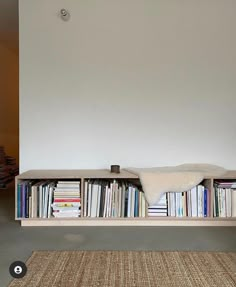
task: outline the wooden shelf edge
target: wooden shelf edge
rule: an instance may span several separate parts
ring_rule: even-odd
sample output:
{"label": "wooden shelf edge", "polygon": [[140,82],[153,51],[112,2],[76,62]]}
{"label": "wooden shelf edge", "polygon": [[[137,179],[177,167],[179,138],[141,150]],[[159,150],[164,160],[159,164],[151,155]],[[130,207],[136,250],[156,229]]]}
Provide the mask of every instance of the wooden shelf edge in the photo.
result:
{"label": "wooden shelf edge", "polygon": [[92,218],[86,219],[56,219],[51,219],[43,220],[37,219],[31,219],[21,220],[21,226],[121,226],[119,227],[131,226],[180,226],[225,226],[223,227],[230,226],[236,226],[236,219],[226,219],[228,220],[222,219],[184,219],[186,220],[180,219],[148,219],[150,218],[136,220],[132,219],[124,219],[126,220],[118,219],[90,219]]}

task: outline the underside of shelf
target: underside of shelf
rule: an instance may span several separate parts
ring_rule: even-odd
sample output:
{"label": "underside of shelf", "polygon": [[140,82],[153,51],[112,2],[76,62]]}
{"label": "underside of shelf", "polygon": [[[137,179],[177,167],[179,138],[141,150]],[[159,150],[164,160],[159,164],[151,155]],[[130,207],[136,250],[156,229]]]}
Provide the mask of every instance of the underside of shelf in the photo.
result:
{"label": "underside of shelf", "polygon": [[93,218],[79,219],[64,219],[51,218],[46,220],[45,219],[39,220],[41,219],[25,219],[21,220],[21,226],[144,226],[204,226],[236,226],[236,218],[216,218],[212,219],[206,218],[208,219],[186,218],[161,218],[155,219],[157,218],[127,219],[129,218],[121,219],[99,218],[91,219]]}

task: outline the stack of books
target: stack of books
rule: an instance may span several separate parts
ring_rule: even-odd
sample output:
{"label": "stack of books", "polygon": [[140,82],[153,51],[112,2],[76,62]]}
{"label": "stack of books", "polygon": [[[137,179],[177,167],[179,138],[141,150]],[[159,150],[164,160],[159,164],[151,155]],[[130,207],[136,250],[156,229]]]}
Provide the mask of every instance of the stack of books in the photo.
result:
{"label": "stack of books", "polygon": [[7,184],[14,180],[14,177],[18,174],[19,170],[18,171],[18,166],[16,163],[16,159],[10,156],[7,156],[6,154],[3,146],[0,146],[0,188],[5,188]]}
{"label": "stack of books", "polygon": [[168,212],[167,203],[167,195],[166,193],[162,195],[157,205],[148,206],[148,216],[166,216],[168,215],[167,210]]}
{"label": "stack of books", "polygon": [[163,194],[159,201],[156,205],[148,207],[148,216],[161,216],[184,217],[210,217],[210,190],[200,184],[188,191],[184,192],[170,192]]}
{"label": "stack of books", "polygon": [[6,164],[8,168],[9,172],[9,173],[12,177],[16,177],[14,176],[18,175],[19,171],[18,164],[17,166],[16,160],[15,158],[10,156],[6,156],[5,158],[6,160]]}
{"label": "stack of books", "polygon": [[6,166],[6,158],[5,160],[6,155],[4,149],[4,147],[2,146],[0,146],[0,188],[4,188],[6,183],[10,180],[10,176],[8,172],[8,170]]}
{"label": "stack of books", "polygon": [[146,203],[144,195],[140,188],[132,184],[123,181],[113,180],[111,181],[107,180],[99,181],[93,180],[85,181],[84,199],[83,214],[84,217],[145,217],[146,207]]}
{"label": "stack of books", "polygon": [[65,218],[79,217],[80,215],[81,208],[80,187],[80,181],[58,181],[55,188],[54,189],[54,199],[52,205],[53,213],[52,213],[54,217]]}
{"label": "stack of books", "polygon": [[2,146],[0,146],[0,164],[5,164],[5,154],[4,147]]}
{"label": "stack of books", "polygon": [[236,217],[236,182],[232,181],[221,181],[219,180],[214,182],[214,198],[213,213],[214,217]]}

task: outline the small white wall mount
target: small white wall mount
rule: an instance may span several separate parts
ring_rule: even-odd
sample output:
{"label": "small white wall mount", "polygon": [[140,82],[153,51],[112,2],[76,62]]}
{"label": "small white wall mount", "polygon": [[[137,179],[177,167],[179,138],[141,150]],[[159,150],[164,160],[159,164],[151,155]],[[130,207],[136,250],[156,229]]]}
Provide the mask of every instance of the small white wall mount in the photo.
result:
{"label": "small white wall mount", "polygon": [[62,20],[67,21],[70,19],[70,15],[69,11],[63,8],[60,10],[60,16]]}

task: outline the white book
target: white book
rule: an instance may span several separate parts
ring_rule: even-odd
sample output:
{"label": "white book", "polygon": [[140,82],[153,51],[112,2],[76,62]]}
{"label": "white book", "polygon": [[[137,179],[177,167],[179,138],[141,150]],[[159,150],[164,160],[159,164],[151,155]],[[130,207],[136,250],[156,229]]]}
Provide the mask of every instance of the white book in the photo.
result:
{"label": "white book", "polygon": [[138,204],[139,202],[138,209],[138,217],[142,217],[142,194],[139,190],[138,197],[139,197]]}
{"label": "white book", "polygon": [[171,213],[170,216],[175,217],[176,215],[176,193],[174,192],[170,192],[171,209]]}
{"label": "white book", "polygon": [[130,217],[133,217],[134,216],[133,209],[134,204],[133,203],[134,200],[133,195],[133,187],[130,187]]}
{"label": "white book", "polygon": [[182,199],[181,201],[182,197],[181,199],[182,195],[182,193],[178,192],[176,194],[176,215],[177,217],[181,217],[182,215],[181,205]]}
{"label": "white book", "polygon": [[131,198],[131,217],[134,217],[134,213],[135,203],[135,189],[136,188],[132,187]]}
{"label": "white book", "polygon": [[231,199],[232,195],[231,188],[226,188],[225,191],[226,195],[225,193],[226,199],[226,217],[231,217],[232,215]]}
{"label": "white book", "polygon": [[142,191],[141,195],[142,193],[142,217],[146,217],[146,202],[145,195]]}
{"label": "white book", "polygon": [[114,180],[113,187],[113,197],[112,202],[113,202],[112,206],[113,208],[112,213],[112,217],[117,217],[118,205],[118,193],[117,184]]}
{"label": "white book", "polygon": [[109,200],[108,213],[108,217],[112,217],[112,202],[113,192],[112,185],[111,183],[109,190]]}
{"label": "white book", "polygon": [[56,212],[52,214],[55,216],[53,217],[60,218],[68,218],[75,217],[79,217],[80,214],[78,213],[70,212],[66,213]]}
{"label": "white book", "polygon": [[72,212],[73,210],[73,212],[77,211],[75,212],[79,211],[79,207],[74,206],[70,207],[65,207],[53,206],[53,211],[56,212],[54,211],[67,212]]}
{"label": "white book", "polygon": [[98,193],[98,188],[99,190],[98,184],[94,183],[92,186],[92,193],[91,208],[91,217],[96,217],[97,213],[97,209]]}
{"label": "white book", "polygon": [[218,211],[219,217],[221,217],[222,209],[222,193],[221,188],[217,188],[218,194]]}
{"label": "white book", "polygon": [[109,206],[108,213],[108,217],[112,217],[113,215],[113,192],[114,194],[113,189],[113,183],[110,184],[109,200]]}
{"label": "white book", "polygon": [[191,213],[192,217],[197,217],[198,209],[197,203],[198,205],[197,196],[197,188],[196,186],[194,187],[190,190],[191,198]]}
{"label": "white book", "polygon": [[221,188],[221,217],[226,217],[226,192],[224,188]]}
{"label": "white book", "polygon": [[114,198],[114,217],[118,217],[119,205],[119,190],[117,182],[115,185],[114,194],[115,195]]}
{"label": "white book", "polygon": [[121,217],[121,213],[122,199],[122,187],[120,186],[118,190],[118,212],[117,216],[120,217]]}
{"label": "white book", "polygon": [[86,218],[87,214],[87,202],[88,188],[88,181],[85,181],[84,186],[84,191],[83,206],[83,214]]}
{"label": "white book", "polygon": [[161,195],[159,201],[158,200],[158,205],[165,205],[166,207],[167,203],[166,198],[166,193],[165,193]]}
{"label": "white book", "polygon": [[114,204],[113,202],[114,206],[113,204],[114,208],[114,217],[118,217],[119,207],[119,187],[117,182],[115,180],[114,185]]}
{"label": "white book", "polygon": [[170,207],[168,212],[168,216],[172,217],[170,216],[172,216],[173,205],[172,196],[172,192],[167,193],[169,194],[168,202],[168,206]]}
{"label": "white book", "polygon": [[184,214],[183,209],[184,208],[183,205],[182,192],[180,192],[179,195],[179,199],[180,213],[180,217],[183,217]]}
{"label": "white book", "polygon": [[109,185],[107,186],[106,187],[106,217],[109,217],[109,208],[110,204],[109,200],[110,194],[110,189]]}
{"label": "white book", "polygon": [[131,199],[132,195],[132,188],[130,185],[128,188],[128,206],[127,213],[127,217],[131,217],[131,205],[132,197]]}
{"label": "white book", "polygon": [[188,217],[192,217],[192,213],[191,198],[191,190],[188,190],[187,193],[187,215]]}
{"label": "white book", "polygon": [[176,213],[176,217],[179,217],[179,194],[177,191],[175,194],[175,205]]}
{"label": "white book", "polygon": [[220,188],[218,188],[218,209],[219,217],[223,216],[222,215],[222,189]]}
{"label": "white book", "polygon": [[88,207],[87,216],[90,217],[91,217],[91,209],[92,195],[92,183],[89,183],[88,186]]}
{"label": "white book", "polygon": [[125,201],[126,191],[126,187],[123,183],[122,188],[122,215],[120,216],[124,217],[125,215]]}
{"label": "white book", "polygon": [[75,187],[71,188],[57,188],[56,186],[55,191],[55,192],[68,193],[73,192],[71,193],[76,193],[80,194],[80,189],[78,188],[73,188]]}
{"label": "white book", "polygon": [[96,217],[99,217],[100,209],[101,194],[101,184],[98,184],[98,188],[97,199],[97,206],[96,213]]}
{"label": "white book", "polygon": [[41,184],[39,187],[39,204],[38,202],[39,208],[39,218],[42,218],[42,211],[43,207],[42,209],[43,203],[43,188]]}
{"label": "white book", "polygon": [[119,189],[120,193],[120,205],[119,203],[120,208],[119,213],[119,217],[123,217],[123,186],[121,185]]}
{"label": "white book", "polygon": [[176,206],[177,212],[177,216],[180,217],[181,217],[181,203],[180,199],[181,193],[177,192],[176,195],[176,201],[177,205]]}
{"label": "white book", "polygon": [[44,188],[44,196],[43,211],[43,218],[47,218],[47,213],[48,203],[49,189],[49,185],[46,185]]}
{"label": "white book", "polygon": [[114,217],[115,201],[114,196],[115,198],[114,187],[114,183],[112,183],[111,186],[111,190],[110,205],[110,210],[111,208],[110,212],[110,216],[113,217]]}
{"label": "white book", "polygon": [[236,217],[236,189],[232,189],[231,205],[232,213],[232,217]]}
{"label": "white book", "polygon": [[167,215],[167,213],[157,213],[159,214],[153,213],[148,213],[148,216],[151,217],[166,217]]}
{"label": "white book", "polygon": [[103,217],[107,217],[107,203],[108,191],[108,187],[106,184],[105,188],[105,192],[104,190],[105,194],[104,206],[103,213]]}
{"label": "white book", "polygon": [[60,185],[80,185],[80,181],[59,181],[58,180],[57,185],[59,184]]}
{"label": "white book", "polygon": [[56,187],[56,188],[61,189],[74,189],[72,188],[76,189],[80,189],[80,183],[72,183],[64,184],[66,183],[62,184],[64,183],[58,183]]}
{"label": "white book", "polygon": [[31,189],[31,216],[29,217],[34,218],[34,207],[35,209],[34,204],[35,190],[35,186],[32,186]]}
{"label": "white book", "polygon": [[51,210],[52,198],[53,190],[53,186],[50,186],[49,190],[49,194],[48,207],[48,212],[47,217],[50,218],[51,216]]}
{"label": "white book", "polygon": [[202,203],[203,203],[202,195],[203,195],[202,191],[202,187],[203,186],[199,185],[197,187],[197,216],[199,217],[203,217],[203,207]]}

